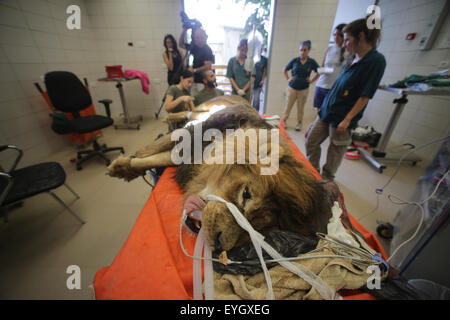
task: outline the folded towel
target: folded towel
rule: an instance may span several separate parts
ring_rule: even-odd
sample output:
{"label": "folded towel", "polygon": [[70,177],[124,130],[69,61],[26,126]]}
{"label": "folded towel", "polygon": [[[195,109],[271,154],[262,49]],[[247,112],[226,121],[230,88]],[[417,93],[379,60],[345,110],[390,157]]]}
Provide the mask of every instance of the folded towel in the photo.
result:
{"label": "folded towel", "polygon": [[140,78],[141,81],[142,89],[146,94],[149,94],[149,87],[150,81],[147,74],[144,72],[138,70],[134,70],[130,69],[132,70],[125,70],[124,74],[125,74],[126,77],[135,77]]}

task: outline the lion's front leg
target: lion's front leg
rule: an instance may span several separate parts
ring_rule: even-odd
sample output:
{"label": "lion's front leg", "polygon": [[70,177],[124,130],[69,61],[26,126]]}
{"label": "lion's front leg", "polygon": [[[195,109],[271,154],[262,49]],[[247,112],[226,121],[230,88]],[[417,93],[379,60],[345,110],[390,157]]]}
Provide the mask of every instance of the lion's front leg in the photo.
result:
{"label": "lion's front leg", "polygon": [[188,111],[183,111],[181,112],[173,113],[169,113],[165,119],[164,120],[165,122],[170,123],[176,123],[181,122],[187,120]]}
{"label": "lion's front leg", "polygon": [[130,181],[140,176],[141,175],[145,175],[145,170],[144,172],[136,170],[137,169],[132,168],[131,163],[132,158],[121,155],[113,161],[107,168],[108,169],[108,173],[111,177],[115,177],[123,179],[127,181]]}
{"label": "lion's front leg", "polygon": [[151,144],[144,147],[138,150],[134,155],[138,158],[143,158],[163,152],[171,150],[175,145],[176,142],[171,140],[171,134],[167,134],[152,142]]}
{"label": "lion's front leg", "polygon": [[140,176],[144,176],[147,170],[158,167],[173,166],[174,164],[171,158],[171,151],[168,151],[160,153],[143,158],[135,158],[120,156],[112,162],[110,166],[108,166],[108,172],[110,176],[120,178],[125,180],[130,181]]}

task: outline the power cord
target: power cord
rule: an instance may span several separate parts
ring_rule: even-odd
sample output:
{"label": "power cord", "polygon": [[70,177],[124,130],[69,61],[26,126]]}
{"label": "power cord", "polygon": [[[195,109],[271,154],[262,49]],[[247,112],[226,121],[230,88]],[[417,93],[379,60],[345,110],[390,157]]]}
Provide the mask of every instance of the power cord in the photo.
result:
{"label": "power cord", "polygon": [[[441,184],[450,172],[450,170],[449,169],[442,177],[439,181],[434,190],[426,199],[420,202],[411,202],[403,200],[398,197],[394,195],[389,195],[388,198],[392,203],[400,205],[415,205],[419,207],[421,211],[421,216],[419,224],[414,233],[411,237],[398,246],[395,250],[387,260],[388,262],[396,255],[400,248],[401,248],[416,237],[423,223],[424,218],[425,214],[425,211],[423,207],[423,204],[428,201],[434,196],[438,189]],[[395,202],[390,198],[394,197],[399,200],[399,202]]]}
{"label": "power cord", "polygon": [[374,209],[373,209],[369,212],[358,219],[359,222],[379,209],[379,197],[383,194],[384,190],[391,182],[398,172],[403,159],[411,153],[418,150],[428,146],[432,144],[444,141],[449,138],[450,138],[450,134],[448,136],[430,141],[417,147],[412,149],[407,152],[398,160],[397,164],[396,169],[387,182],[383,187],[374,189],[377,196],[376,201],[376,205]]}

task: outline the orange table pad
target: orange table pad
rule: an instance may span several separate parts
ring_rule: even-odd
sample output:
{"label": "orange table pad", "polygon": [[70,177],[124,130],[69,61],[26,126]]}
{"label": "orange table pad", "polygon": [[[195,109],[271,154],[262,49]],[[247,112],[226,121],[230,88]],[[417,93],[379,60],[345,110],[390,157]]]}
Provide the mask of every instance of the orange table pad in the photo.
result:
{"label": "orange table pad", "polygon": [[[176,168],[170,166],[164,172],[137,219],[128,238],[110,266],[100,269],[96,274],[94,280],[96,299],[137,299],[160,300],[188,300],[193,299],[193,282],[192,278],[193,260],[182,252],[179,241],[180,218],[183,206],[183,195],[181,189],[172,178]],[[386,259],[386,255],[377,238],[349,215],[353,225],[365,238],[368,244]],[[287,135],[283,125],[280,126],[280,134],[288,138],[296,157],[320,180],[321,177]],[[193,255],[196,237],[183,229],[182,236],[184,246],[187,252]],[[372,295],[351,291],[343,299],[374,299]]]}

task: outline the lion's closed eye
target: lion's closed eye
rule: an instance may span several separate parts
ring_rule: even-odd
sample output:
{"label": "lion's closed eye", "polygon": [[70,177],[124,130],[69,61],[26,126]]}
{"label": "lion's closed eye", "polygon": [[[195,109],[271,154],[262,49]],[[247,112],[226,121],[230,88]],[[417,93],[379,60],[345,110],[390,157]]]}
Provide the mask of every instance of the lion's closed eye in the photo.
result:
{"label": "lion's closed eye", "polygon": [[248,200],[252,198],[252,196],[250,192],[248,187],[246,186],[243,191],[242,195],[243,201],[243,206],[244,208],[247,201]]}

